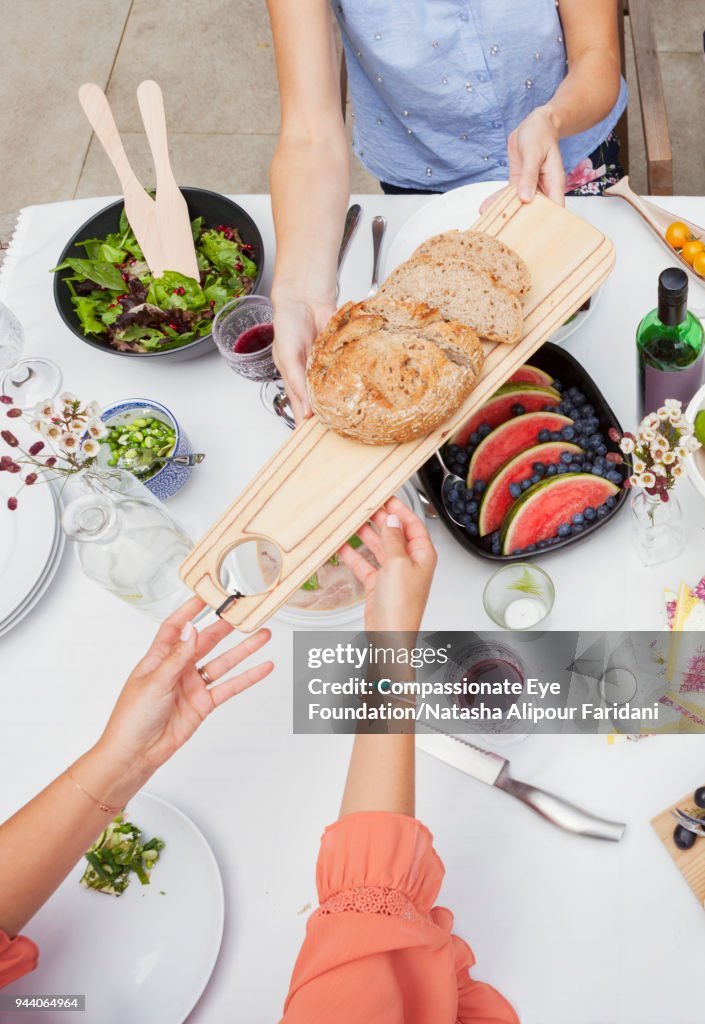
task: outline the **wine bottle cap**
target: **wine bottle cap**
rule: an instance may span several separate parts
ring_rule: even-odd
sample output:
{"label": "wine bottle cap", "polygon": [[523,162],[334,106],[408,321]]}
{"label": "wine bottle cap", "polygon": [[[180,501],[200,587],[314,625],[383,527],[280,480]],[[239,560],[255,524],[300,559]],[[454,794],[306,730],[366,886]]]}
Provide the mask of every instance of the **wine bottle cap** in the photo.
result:
{"label": "wine bottle cap", "polygon": [[680,305],[687,301],[688,289],[688,277],[683,269],[676,267],[670,267],[662,271],[659,277],[658,290],[659,304],[663,302],[668,305],[673,306]]}

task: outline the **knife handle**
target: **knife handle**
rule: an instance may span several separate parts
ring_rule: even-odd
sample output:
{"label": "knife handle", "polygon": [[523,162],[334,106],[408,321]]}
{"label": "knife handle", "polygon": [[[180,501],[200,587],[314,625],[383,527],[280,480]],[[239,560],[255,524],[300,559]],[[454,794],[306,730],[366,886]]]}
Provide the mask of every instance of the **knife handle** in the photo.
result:
{"label": "knife handle", "polygon": [[627,824],[607,820],[594,816],[562,798],[536,787],[504,775],[494,785],[520,800],[541,816],[560,828],[573,833],[592,838],[617,842],[621,840]]}

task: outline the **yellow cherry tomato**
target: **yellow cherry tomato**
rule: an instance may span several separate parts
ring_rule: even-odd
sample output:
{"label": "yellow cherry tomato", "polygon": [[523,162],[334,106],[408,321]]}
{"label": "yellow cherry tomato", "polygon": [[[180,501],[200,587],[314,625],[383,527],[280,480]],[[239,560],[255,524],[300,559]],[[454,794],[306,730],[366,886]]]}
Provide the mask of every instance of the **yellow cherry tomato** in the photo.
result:
{"label": "yellow cherry tomato", "polygon": [[700,276],[705,277],[705,249],[696,253],[692,264],[694,271]]}
{"label": "yellow cherry tomato", "polygon": [[692,266],[694,259],[697,254],[705,249],[705,244],[699,239],[691,239],[685,242],[681,250],[681,255],[684,260]]}
{"label": "yellow cherry tomato", "polygon": [[674,249],[681,249],[686,242],[691,238],[690,232],[686,225],[682,222],[677,221],[670,224],[666,232],[666,240]]}

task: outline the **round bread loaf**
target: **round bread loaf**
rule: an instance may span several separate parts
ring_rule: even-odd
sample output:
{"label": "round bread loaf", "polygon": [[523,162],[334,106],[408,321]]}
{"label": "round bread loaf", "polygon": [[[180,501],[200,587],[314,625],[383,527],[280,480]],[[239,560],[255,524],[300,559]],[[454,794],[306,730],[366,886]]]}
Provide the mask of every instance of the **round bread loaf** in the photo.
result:
{"label": "round bread loaf", "polygon": [[531,289],[531,276],[526,264],[519,255],[498,239],[483,233],[471,230],[450,230],[444,233],[429,238],[414,251],[412,258],[419,256],[431,256],[437,263],[449,259],[464,260],[470,268],[478,268],[490,274],[493,280],[517,296],[522,296]]}
{"label": "round bread loaf", "polygon": [[422,304],[408,305],[387,300],[382,308],[371,309],[366,303],[348,303],[337,311],[315,341],[308,360],[307,375],[312,408],[326,425],[343,435],[368,444],[383,444],[409,441],[430,432],[458,408],[475,384],[484,359],[482,346],[474,330],[458,322],[444,320],[439,311]]}

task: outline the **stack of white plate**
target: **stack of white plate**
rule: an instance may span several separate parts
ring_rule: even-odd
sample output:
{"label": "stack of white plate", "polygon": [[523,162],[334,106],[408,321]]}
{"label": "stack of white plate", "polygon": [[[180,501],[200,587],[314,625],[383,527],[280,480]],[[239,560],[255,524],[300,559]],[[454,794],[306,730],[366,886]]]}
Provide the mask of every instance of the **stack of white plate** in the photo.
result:
{"label": "stack of white plate", "polygon": [[23,619],[45,593],[58,567],[63,551],[65,538],[61,527],[57,499],[54,489],[48,484],[37,484],[31,491],[23,491],[19,508],[13,512],[8,509],[7,501],[18,490],[18,475],[2,473],[0,477],[0,609],[0,637]]}

